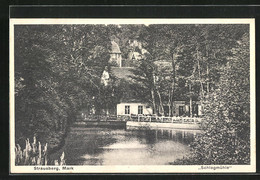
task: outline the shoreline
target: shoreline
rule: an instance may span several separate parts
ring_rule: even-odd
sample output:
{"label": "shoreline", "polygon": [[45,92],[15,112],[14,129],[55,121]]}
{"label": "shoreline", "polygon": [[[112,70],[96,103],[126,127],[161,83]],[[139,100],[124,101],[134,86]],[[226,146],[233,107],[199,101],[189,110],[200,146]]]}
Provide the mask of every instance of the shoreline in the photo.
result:
{"label": "shoreline", "polygon": [[202,130],[202,127],[201,129],[200,124],[183,124],[169,123],[165,123],[149,122],[139,122],[127,121],[126,126],[129,127],[138,127],[155,128],[167,128],[174,129],[197,130]]}

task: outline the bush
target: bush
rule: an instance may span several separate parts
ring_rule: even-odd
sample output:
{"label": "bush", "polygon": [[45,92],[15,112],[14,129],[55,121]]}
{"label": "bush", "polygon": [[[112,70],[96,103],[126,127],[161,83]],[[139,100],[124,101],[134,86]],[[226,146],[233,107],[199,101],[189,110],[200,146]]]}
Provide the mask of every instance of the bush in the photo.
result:
{"label": "bush", "polygon": [[48,147],[47,143],[43,146],[39,141],[37,144],[36,139],[36,137],[34,137],[34,139],[32,143],[29,142],[29,139],[25,140],[25,149],[24,147],[23,151],[21,147],[18,143],[15,147],[15,165],[50,165],[51,164],[47,162],[55,162],[51,165],[62,165],[66,165],[65,161],[64,157],[65,159],[64,151],[62,154],[59,161],[57,160],[51,161],[53,160],[48,160],[48,155],[47,157],[48,151]]}
{"label": "bush", "polygon": [[174,162],[174,164],[246,164],[250,164],[250,98],[249,61],[250,63],[249,54],[249,37],[246,33],[237,47],[232,50],[233,55],[230,58],[229,62],[226,67],[223,68],[221,77],[216,89],[208,94],[204,103],[204,122],[202,125],[204,132],[195,138],[195,141],[191,144],[192,152],[190,156]]}

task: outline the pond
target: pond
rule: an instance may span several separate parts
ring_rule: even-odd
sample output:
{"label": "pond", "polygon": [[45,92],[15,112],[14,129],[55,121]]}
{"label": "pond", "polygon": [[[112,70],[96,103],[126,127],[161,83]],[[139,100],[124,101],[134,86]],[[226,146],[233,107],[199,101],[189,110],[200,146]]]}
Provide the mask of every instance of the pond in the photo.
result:
{"label": "pond", "polygon": [[167,165],[172,162],[187,155],[190,151],[189,144],[194,140],[194,136],[201,132],[196,130],[186,130],[164,129],[139,129],[127,127],[126,129],[96,128],[91,127],[71,127],[70,131],[66,137],[64,146],[57,152],[51,155],[51,159],[58,159],[62,152],[64,151],[67,165]]}

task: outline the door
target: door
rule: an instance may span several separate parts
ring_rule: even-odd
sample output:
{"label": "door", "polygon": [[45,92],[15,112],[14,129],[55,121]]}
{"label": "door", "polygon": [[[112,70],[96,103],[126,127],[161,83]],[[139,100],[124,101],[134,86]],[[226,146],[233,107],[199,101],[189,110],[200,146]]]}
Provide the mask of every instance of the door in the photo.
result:
{"label": "door", "polygon": [[184,106],[179,106],[179,116],[183,116],[184,114]]}

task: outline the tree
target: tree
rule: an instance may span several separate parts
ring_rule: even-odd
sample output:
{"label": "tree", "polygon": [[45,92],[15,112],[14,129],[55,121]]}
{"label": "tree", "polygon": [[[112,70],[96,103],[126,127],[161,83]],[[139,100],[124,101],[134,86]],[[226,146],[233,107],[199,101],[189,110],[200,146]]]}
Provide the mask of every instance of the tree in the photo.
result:
{"label": "tree", "polygon": [[53,144],[57,145],[57,141],[52,139],[56,137],[60,139],[60,135],[65,133],[68,124],[72,123],[79,108],[95,103],[93,96],[99,97],[101,87],[100,80],[104,68],[108,65],[110,41],[107,35],[108,31],[105,25],[49,25],[47,26],[36,25],[32,26],[15,26],[15,61],[16,99],[16,139],[18,144],[23,138],[32,137],[34,134],[41,135],[38,139],[42,142],[50,141],[51,149]]}
{"label": "tree", "polygon": [[130,77],[133,79],[132,85],[132,89],[137,93],[137,96],[145,102],[147,102],[152,105],[156,115],[157,114],[158,114],[157,108],[158,106],[155,93],[156,93],[155,77],[154,70],[155,72],[155,67],[152,60],[148,54],[148,58],[146,59],[141,59],[139,63],[137,64],[136,68],[131,70],[134,75]]}
{"label": "tree", "polygon": [[205,111],[203,127],[204,131],[201,135],[197,136],[194,142],[191,146],[193,151],[192,156],[184,160],[175,163],[194,164],[250,164],[250,91],[249,66],[250,62],[249,47],[249,34],[245,32],[240,40],[236,42],[235,47],[230,50],[231,54],[228,59],[228,62],[226,66],[222,68],[220,79],[216,86],[216,89],[207,95],[205,103]]}

